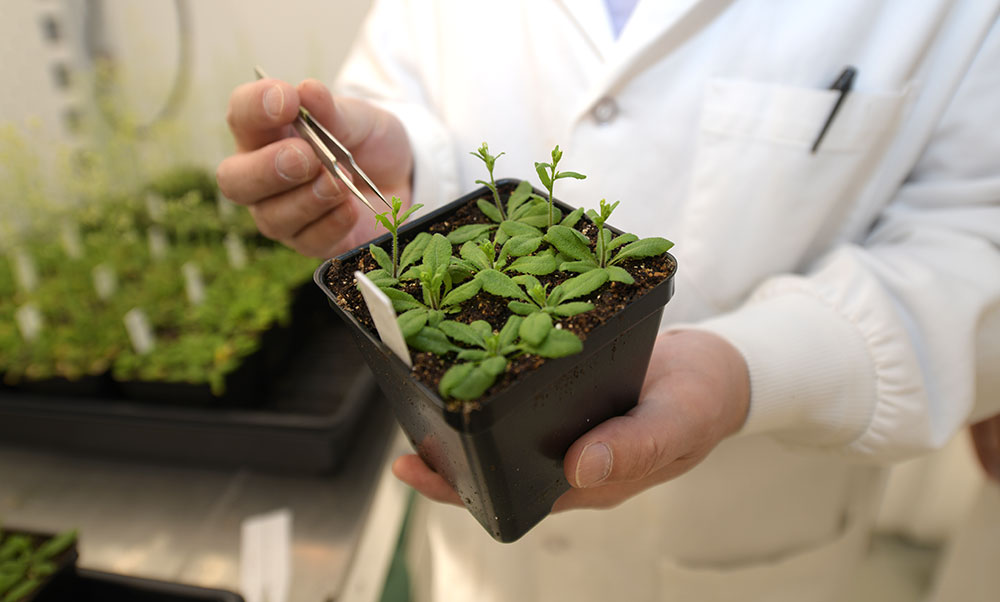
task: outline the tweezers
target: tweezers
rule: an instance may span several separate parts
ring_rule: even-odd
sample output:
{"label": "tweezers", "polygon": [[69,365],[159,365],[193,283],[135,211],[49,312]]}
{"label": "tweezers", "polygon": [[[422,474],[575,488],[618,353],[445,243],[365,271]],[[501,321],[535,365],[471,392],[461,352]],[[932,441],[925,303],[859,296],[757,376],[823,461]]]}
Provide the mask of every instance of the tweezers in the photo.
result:
{"label": "tweezers", "polygon": [[[352,155],[343,144],[310,115],[306,108],[299,106],[299,114],[293,123],[295,129],[301,137],[307,141],[316,153],[323,165],[343,182],[354,195],[374,213],[378,213],[367,198],[355,184],[355,179],[365,183],[388,208],[392,207],[368,176],[356,163]],[[259,80],[268,77],[258,65],[254,69]]]}

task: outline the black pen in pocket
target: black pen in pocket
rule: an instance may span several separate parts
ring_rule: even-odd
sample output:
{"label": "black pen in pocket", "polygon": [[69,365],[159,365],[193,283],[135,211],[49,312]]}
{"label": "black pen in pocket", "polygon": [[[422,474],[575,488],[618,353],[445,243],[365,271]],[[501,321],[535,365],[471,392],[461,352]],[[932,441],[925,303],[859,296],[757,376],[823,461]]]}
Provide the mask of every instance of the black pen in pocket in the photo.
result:
{"label": "black pen in pocket", "polygon": [[839,91],[839,95],[815,141],[811,149],[811,153],[815,154],[822,140],[834,119],[848,93],[851,91],[857,71],[853,66],[847,66],[838,77],[829,89]]}

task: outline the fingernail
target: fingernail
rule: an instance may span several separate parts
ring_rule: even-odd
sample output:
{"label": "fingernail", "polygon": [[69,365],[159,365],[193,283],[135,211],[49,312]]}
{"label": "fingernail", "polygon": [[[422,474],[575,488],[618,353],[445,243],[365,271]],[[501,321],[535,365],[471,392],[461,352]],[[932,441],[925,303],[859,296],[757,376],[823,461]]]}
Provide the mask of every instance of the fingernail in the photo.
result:
{"label": "fingernail", "polygon": [[585,447],[578,462],[575,475],[578,488],[585,488],[599,484],[607,478],[611,471],[613,463],[613,455],[609,446],[604,443],[591,443]]}
{"label": "fingernail", "polygon": [[321,175],[313,182],[313,193],[317,198],[325,200],[335,198],[339,191],[336,182],[334,182],[333,177],[328,171],[322,170]]}
{"label": "fingernail", "polygon": [[288,181],[297,182],[308,176],[309,168],[309,160],[304,153],[294,146],[286,146],[278,152],[275,161],[275,168],[279,175]]}
{"label": "fingernail", "polygon": [[274,85],[263,95],[263,105],[267,114],[272,117],[278,117],[282,111],[284,103],[284,95],[280,86]]}

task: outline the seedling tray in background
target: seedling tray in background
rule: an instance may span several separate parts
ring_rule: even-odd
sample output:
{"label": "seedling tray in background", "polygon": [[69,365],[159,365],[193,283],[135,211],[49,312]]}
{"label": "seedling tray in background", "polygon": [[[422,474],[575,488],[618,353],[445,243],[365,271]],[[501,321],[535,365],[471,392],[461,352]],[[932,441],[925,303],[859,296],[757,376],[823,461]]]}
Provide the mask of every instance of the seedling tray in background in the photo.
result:
{"label": "seedling tray in background", "polygon": [[245,468],[301,474],[324,474],[336,470],[369,406],[380,401],[370,372],[356,352],[350,334],[326,308],[322,294],[314,294],[296,316],[304,328],[295,328],[290,341],[287,362],[260,403],[189,406],[142,403],[118,397],[98,398],[30,394],[0,389],[0,443],[31,446],[46,449],[228,468]]}

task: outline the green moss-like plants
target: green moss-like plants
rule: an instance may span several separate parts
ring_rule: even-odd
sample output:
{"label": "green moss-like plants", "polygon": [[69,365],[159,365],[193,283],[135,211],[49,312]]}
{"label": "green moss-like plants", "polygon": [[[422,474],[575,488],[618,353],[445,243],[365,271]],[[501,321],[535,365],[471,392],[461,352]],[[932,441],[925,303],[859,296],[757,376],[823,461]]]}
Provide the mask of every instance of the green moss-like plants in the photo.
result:
{"label": "green moss-like plants", "polygon": [[58,563],[59,557],[75,543],[77,538],[77,531],[67,531],[47,539],[25,533],[6,533],[0,530],[0,602],[19,602],[26,599],[40,589],[46,580],[60,568]]}

